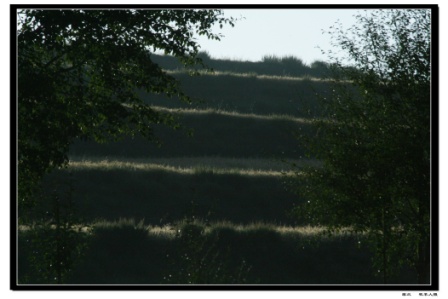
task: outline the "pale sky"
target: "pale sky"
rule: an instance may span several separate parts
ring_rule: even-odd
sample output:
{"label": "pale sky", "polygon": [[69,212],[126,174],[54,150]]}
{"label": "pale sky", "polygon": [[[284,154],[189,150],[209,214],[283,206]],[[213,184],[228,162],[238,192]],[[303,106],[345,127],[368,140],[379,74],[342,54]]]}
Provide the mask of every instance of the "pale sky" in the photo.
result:
{"label": "pale sky", "polygon": [[254,61],[260,61],[265,55],[274,55],[279,57],[288,56],[294,56],[309,64],[316,60],[327,60],[326,56],[322,55],[318,46],[324,49],[330,49],[329,36],[322,34],[322,29],[327,30],[339,19],[345,28],[351,27],[355,22],[354,14],[360,10],[353,9],[223,9],[225,17],[246,18],[236,22],[235,27],[225,26],[221,29],[217,26],[213,29],[213,33],[221,33],[225,36],[219,41],[213,41],[202,37],[198,39],[202,51],[207,51],[214,58],[221,58]]}

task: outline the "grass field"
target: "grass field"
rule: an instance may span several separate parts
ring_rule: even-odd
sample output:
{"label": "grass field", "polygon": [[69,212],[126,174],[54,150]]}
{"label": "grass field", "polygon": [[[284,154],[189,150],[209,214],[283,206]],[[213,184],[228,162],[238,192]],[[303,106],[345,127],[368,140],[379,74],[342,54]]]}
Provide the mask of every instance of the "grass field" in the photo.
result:
{"label": "grass field", "polygon": [[[56,232],[68,240],[78,240],[84,246],[62,247],[74,258],[62,282],[78,284],[375,284],[381,282],[370,265],[371,254],[363,237],[342,233],[330,237],[320,235],[321,228],[309,227],[307,223],[289,215],[292,208],[302,200],[287,190],[286,179],[303,166],[320,166],[318,161],[304,157],[304,150],[293,134],[299,131],[312,133],[308,117],[318,114],[314,92],[328,93],[328,82],[321,78],[265,73],[233,73],[225,69],[197,77],[189,77],[185,72],[169,71],[182,82],[186,93],[203,101],[189,105],[159,96],[142,94],[146,102],[159,110],[175,115],[185,128],[194,130],[191,137],[184,130],[175,131],[155,126],[155,133],[162,143],[161,147],[139,137],[103,144],[77,141],[71,148],[69,168],[55,171],[45,178],[43,197],[30,217],[32,221],[48,223],[45,229],[22,229],[19,234],[19,283],[54,283],[54,246],[44,242]],[[58,203],[57,215],[78,225],[76,230],[55,228],[55,197]],[[391,283],[413,283],[416,279],[414,274],[406,269]],[[284,160],[295,163],[298,167],[294,169]]]}

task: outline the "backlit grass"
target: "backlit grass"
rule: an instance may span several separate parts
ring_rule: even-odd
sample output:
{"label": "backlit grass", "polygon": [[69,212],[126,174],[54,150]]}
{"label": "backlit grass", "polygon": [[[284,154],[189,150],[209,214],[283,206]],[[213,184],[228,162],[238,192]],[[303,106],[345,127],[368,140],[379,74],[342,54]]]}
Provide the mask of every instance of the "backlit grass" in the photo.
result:
{"label": "backlit grass", "polygon": [[[289,226],[260,222],[245,224],[238,224],[228,221],[209,222],[205,220],[192,219],[185,219],[175,223],[168,225],[161,226],[157,225],[145,224],[144,218],[138,221],[133,218],[122,218],[114,221],[100,220],[93,223],[79,230],[88,233],[97,228],[106,229],[106,228],[110,229],[126,227],[132,227],[135,229],[140,229],[146,231],[148,235],[172,238],[177,234],[182,232],[183,228],[187,225],[193,225],[201,228],[204,234],[209,234],[216,230],[227,229],[242,233],[260,230],[269,230],[284,236],[304,237],[303,236],[315,237],[323,234],[325,227],[299,226]],[[334,235],[335,236],[344,236],[350,233],[350,228],[343,229]]]}
{"label": "backlit grass", "polygon": [[[254,72],[244,73],[240,73],[225,71],[216,71],[200,70],[196,72],[202,76],[226,76],[246,78],[253,78],[263,80],[270,80],[293,81],[304,81],[304,80],[320,82],[331,82],[335,80],[333,80],[316,77],[314,77],[307,75],[300,76],[280,75],[270,75],[258,74]],[[183,70],[165,70],[169,75],[189,74],[190,72]]]}
{"label": "backlit grass", "polygon": [[259,120],[278,120],[289,121],[304,124],[304,123],[308,124],[312,121],[308,118],[302,118],[296,117],[286,114],[274,114],[268,115],[249,113],[241,113],[237,111],[227,111],[229,110],[211,108],[199,109],[191,108],[193,109],[184,108],[180,108],[176,109],[157,106],[150,107],[157,111],[167,112],[175,114],[179,114],[184,116],[193,115],[207,115],[205,114],[228,116],[233,117],[250,119]]}
{"label": "backlit grass", "polygon": [[[173,172],[187,175],[204,173],[217,174],[233,174],[247,176],[274,176],[291,175],[295,173],[289,164],[283,163],[279,161],[267,159],[253,159],[249,158],[245,159],[237,158],[209,157],[160,158],[136,159],[120,157],[107,158],[89,157],[70,157],[69,170],[89,170],[87,169],[108,170],[119,169],[123,170],[162,171]],[[310,160],[308,161],[294,161],[296,165],[318,165],[317,161]]]}

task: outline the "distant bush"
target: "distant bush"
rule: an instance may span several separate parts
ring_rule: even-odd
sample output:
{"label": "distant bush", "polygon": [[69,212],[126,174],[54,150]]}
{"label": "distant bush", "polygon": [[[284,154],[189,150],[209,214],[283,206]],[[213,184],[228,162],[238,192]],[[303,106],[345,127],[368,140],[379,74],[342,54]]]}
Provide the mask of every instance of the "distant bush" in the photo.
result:
{"label": "distant bush", "polygon": [[312,72],[313,76],[318,77],[326,77],[328,74],[330,67],[331,66],[327,63],[322,61],[314,61],[311,65]]}
{"label": "distant bush", "polygon": [[301,59],[294,56],[289,56],[279,57],[272,55],[267,55],[263,57],[261,61],[264,63],[268,63],[285,64],[295,64],[303,67],[305,65]]}
{"label": "distant bush", "polygon": [[210,55],[207,51],[202,51],[196,56],[201,59],[202,59],[203,62],[206,62],[212,60],[211,56]]}

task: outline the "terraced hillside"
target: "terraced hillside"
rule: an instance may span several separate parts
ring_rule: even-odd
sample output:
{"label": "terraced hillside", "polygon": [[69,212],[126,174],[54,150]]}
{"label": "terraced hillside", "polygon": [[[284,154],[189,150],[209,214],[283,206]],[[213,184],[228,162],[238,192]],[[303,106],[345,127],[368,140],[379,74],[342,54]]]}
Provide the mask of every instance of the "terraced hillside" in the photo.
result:
{"label": "terraced hillside", "polygon": [[[369,265],[370,255],[361,236],[350,236],[343,233],[325,240],[324,245],[316,246],[319,228],[310,228],[288,214],[300,199],[287,189],[284,183],[287,177],[304,165],[319,165],[318,161],[304,158],[304,151],[293,135],[299,131],[310,131],[309,117],[317,114],[314,92],[324,93],[328,91],[328,82],[322,78],[285,76],[281,73],[274,74],[238,73],[221,70],[195,77],[173,68],[168,71],[180,80],[185,92],[197,100],[191,105],[157,95],[141,94],[146,102],[158,110],[173,114],[184,128],[176,131],[161,126],[153,128],[162,146],[138,137],[110,143],[77,142],[71,147],[69,168],[54,172],[46,178],[47,199],[57,198],[62,207],[70,207],[70,216],[81,224],[79,233],[87,244],[65,278],[68,283],[182,284],[223,283],[287,284],[352,283],[379,283]],[[36,264],[29,260],[33,240],[45,240],[45,235],[53,233],[51,229],[33,235],[30,230],[23,229],[20,240],[21,268],[19,279],[25,282],[49,282],[36,276]],[[54,201],[48,199],[31,215],[37,219],[54,219]],[[410,275],[401,275],[400,282],[411,281],[415,278]],[[294,169],[283,161],[295,162],[299,167]],[[43,260],[42,264],[49,265],[51,261]]]}
{"label": "terraced hillside", "polygon": [[[75,191],[77,201],[84,203],[90,207],[82,211],[82,215],[92,221],[96,217],[113,220],[121,216],[143,218],[150,223],[182,220],[194,206],[196,217],[212,220],[227,220],[239,223],[248,223],[256,221],[294,224],[295,220],[288,218],[288,213],[297,199],[283,187],[284,173],[291,171],[290,166],[281,160],[298,161],[304,154],[293,134],[300,130],[310,130],[306,113],[296,107],[313,106],[311,95],[313,88],[321,88],[322,82],[318,80],[304,80],[300,78],[257,76],[252,77],[239,74],[216,74],[191,77],[184,73],[176,73],[188,94],[204,101],[191,107],[184,106],[178,101],[144,95],[147,102],[153,104],[156,109],[175,115],[186,130],[175,131],[164,127],[156,127],[156,135],[162,143],[160,147],[142,138],[127,138],[119,142],[99,145],[92,142],[79,142],[71,148],[71,167],[76,183],[80,186],[74,189],[86,192]],[[97,207],[87,203],[94,197]],[[300,101],[301,93],[308,96]],[[192,136],[186,133],[192,129]]]}

